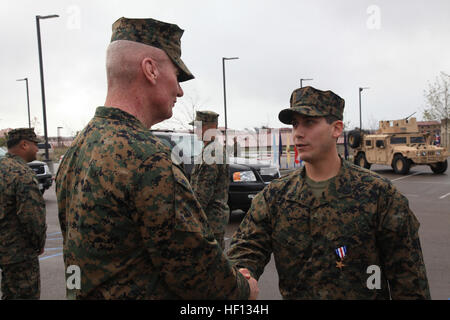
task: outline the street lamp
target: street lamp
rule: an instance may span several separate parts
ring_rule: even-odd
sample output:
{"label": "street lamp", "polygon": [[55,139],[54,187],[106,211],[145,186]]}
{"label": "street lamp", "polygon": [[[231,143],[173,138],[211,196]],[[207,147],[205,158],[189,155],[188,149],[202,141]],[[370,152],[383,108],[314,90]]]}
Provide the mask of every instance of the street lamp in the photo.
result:
{"label": "street lamp", "polygon": [[28,79],[29,78],[23,78],[25,79],[18,79],[15,81],[26,81],[27,100],[28,114],[29,129],[30,127],[31,129],[30,111],[29,98]]}
{"label": "street lamp", "polygon": [[304,81],[309,81],[314,79],[302,79],[304,78],[300,79],[300,88],[304,87],[302,85],[303,80]]}
{"label": "street lamp", "polygon": [[227,116],[226,99],[226,90],[225,71],[225,60],[233,60],[240,59],[237,57],[232,57],[230,58],[222,57],[223,75],[223,81],[224,99],[224,103],[225,121],[225,147],[227,144]]}
{"label": "street lamp", "polygon": [[64,128],[60,126],[58,126],[57,129],[57,133],[58,147],[61,147],[61,140],[60,129]]}
{"label": "street lamp", "polygon": [[360,132],[362,132],[362,123],[361,106],[361,92],[365,89],[369,89],[369,87],[359,87],[359,106],[360,122]]}
{"label": "street lamp", "polygon": [[37,15],[36,18],[37,37],[38,41],[39,62],[40,68],[41,91],[42,98],[43,112],[44,129],[45,145],[45,161],[49,163],[48,140],[47,128],[46,113],[45,97],[44,80],[43,72],[42,53],[41,45],[40,24],[40,19],[46,19],[60,17],[57,15],[53,15],[41,16]]}

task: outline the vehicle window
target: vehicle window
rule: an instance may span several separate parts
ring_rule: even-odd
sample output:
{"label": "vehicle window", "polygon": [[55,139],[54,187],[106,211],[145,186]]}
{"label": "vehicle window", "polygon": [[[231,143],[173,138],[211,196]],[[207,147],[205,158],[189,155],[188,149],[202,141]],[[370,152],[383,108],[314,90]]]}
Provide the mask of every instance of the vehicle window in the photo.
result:
{"label": "vehicle window", "polygon": [[0,148],[0,158],[4,157],[6,154],[6,150],[5,150],[2,148]]}
{"label": "vehicle window", "polygon": [[380,148],[384,148],[385,144],[384,146],[384,141],[382,140],[376,140],[376,147]]}
{"label": "vehicle window", "polygon": [[416,136],[418,137],[410,137],[410,143],[423,143],[421,144],[425,143],[425,141],[424,137],[420,136]]}
{"label": "vehicle window", "polygon": [[390,143],[393,144],[406,144],[406,137],[391,137],[390,139]]}
{"label": "vehicle window", "polygon": [[372,141],[370,140],[366,140],[365,143],[366,146],[372,146]]}

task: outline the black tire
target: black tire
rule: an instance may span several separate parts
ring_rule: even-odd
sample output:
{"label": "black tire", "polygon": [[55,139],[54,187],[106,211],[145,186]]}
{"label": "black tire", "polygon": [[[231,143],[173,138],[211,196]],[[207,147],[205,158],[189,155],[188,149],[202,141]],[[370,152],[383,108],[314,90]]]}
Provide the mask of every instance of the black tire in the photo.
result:
{"label": "black tire", "polygon": [[359,153],[358,153],[354,161],[354,165],[355,164],[366,169],[370,169],[371,165],[367,160],[365,156],[365,153],[361,152]]}
{"label": "black tire", "polygon": [[433,172],[433,173],[437,174],[441,174],[445,172],[447,170],[448,164],[446,159],[445,161],[436,163],[437,164],[430,164],[430,167]]}
{"label": "black tire", "polygon": [[351,148],[357,148],[361,145],[362,139],[361,132],[358,130],[353,130],[349,132],[348,137],[348,143]]}
{"label": "black tire", "polygon": [[392,162],[392,167],[395,173],[400,174],[405,174],[409,173],[410,168],[411,164],[407,159],[400,154],[396,154]]}

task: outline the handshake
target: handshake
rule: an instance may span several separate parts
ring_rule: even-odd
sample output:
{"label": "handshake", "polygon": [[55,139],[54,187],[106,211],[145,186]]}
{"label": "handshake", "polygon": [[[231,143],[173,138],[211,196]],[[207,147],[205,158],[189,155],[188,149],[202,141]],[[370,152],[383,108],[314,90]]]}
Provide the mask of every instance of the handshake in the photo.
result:
{"label": "handshake", "polygon": [[245,268],[240,268],[239,271],[248,281],[250,289],[250,294],[248,299],[251,300],[256,300],[259,293],[259,289],[257,284],[257,280],[252,277],[251,276],[249,270]]}

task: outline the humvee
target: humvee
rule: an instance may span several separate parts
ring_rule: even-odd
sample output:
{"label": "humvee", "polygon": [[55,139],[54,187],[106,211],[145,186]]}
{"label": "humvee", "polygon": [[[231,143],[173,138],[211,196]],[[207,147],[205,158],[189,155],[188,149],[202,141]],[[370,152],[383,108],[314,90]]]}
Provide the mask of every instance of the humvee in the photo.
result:
{"label": "humvee", "polygon": [[369,170],[372,164],[390,165],[397,174],[407,174],[412,166],[417,165],[429,165],[432,171],[437,174],[445,173],[447,166],[447,161],[448,153],[445,148],[427,144],[425,137],[418,129],[416,118],[409,119],[380,121],[378,130],[375,134],[371,134],[357,130],[353,130],[349,132],[348,141],[350,147],[354,149],[354,163]]}

